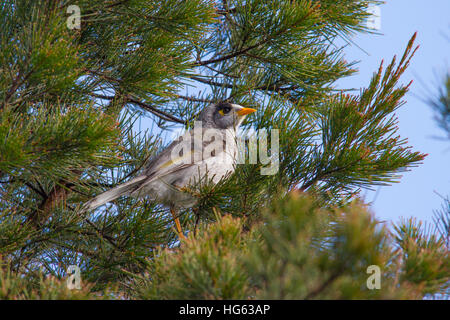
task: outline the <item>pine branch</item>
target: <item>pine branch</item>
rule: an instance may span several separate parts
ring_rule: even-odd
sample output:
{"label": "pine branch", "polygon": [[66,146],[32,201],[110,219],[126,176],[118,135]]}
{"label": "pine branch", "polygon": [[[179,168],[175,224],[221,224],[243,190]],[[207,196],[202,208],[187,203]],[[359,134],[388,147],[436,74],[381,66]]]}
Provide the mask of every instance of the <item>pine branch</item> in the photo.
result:
{"label": "pine branch", "polygon": [[314,184],[324,179],[330,175],[337,172],[347,169],[361,161],[362,158],[360,158],[348,164],[345,166],[341,167],[337,167],[333,169],[329,170],[326,170],[320,173],[319,173],[314,177],[308,181],[304,183],[301,187],[296,190],[303,192],[305,191]]}
{"label": "pine branch", "polygon": [[48,197],[48,195],[41,189],[43,188],[39,188],[39,189],[35,187],[29,182],[25,182],[25,186],[26,185],[35,192],[44,198]]}
{"label": "pine branch", "polygon": [[184,100],[197,102],[210,103],[214,103],[216,102],[208,99],[205,99],[193,97],[192,96],[190,97],[178,94],[176,94],[176,97]]}
{"label": "pine branch", "polygon": [[1,110],[2,109],[6,106],[13,95],[20,86],[25,83],[28,78],[30,77],[34,70],[30,70],[25,76],[23,76],[21,71],[19,71],[18,75],[13,80],[10,88],[7,92],[4,99],[3,103],[0,109]]}
{"label": "pine branch", "polygon": [[[129,95],[125,99],[125,103],[132,103],[137,105],[157,116],[163,120],[171,122],[174,122],[182,124],[186,124],[186,121],[178,118],[170,114],[160,110],[153,106]],[[92,93],[90,95],[94,97],[106,100],[110,100],[114,99],[114,96],[110,96]],[[177,97],[184,98],[187,100],[192,100],[192,98],[177,95]],[[202,102],[207,102],[207,100],[201,100],[197,99]],[[193,100],[196,101],[198,100]]]}
{"label": "pine branch", "polygon": [[186,124],[186,121],[180,119],[170,114],[160,110],[155,107],[150,105],[128,95],[127,100],[127,101],[135,104],[152,113],[160,118],[164,120],[178,123],[182,124]]}
{"label": "pine branch", "polygon": [[249,51],[253,49],[261,46],[266,43],[273,39],[271,37],[267,38],[266,38],[258,43],[248,47],[229,54],[215,59],[211,59],[204,61],[199,61],[191,65],[194,67],[197,66],[204,66],[209,64],[213,64],[227,60],[231,59],[240,55],[244,54]]}
{"label": "pine branch", "polygon": [[234,88],[234,86],[230,84],[219,82],[212,80],[206,80],[200,77],[196,76],[191,76],[190,78],[197,81],[205,84],[212,85],[218,87],[228,88],[230,89]]}
{"label": "pine branch", "polygon": [[[66,205],[66,200],[73,190],[72,190],[75,186],[75,180],[81,179],[80,178],[83,173],[83,170],[75,169],[70,170],[71,180],[61,179],[55,184],[51,192],[44,195],[42,200],[40,204],[37,209],[30,214],[27,219],[33,226],[38,226],[46,222],[52,214],[52,210],[61,204]],[[117,100],[121,99],[121,96],[117,95],[110,99],[110,106]],[[126,101],[122,98],[121,102],[123,105]],[[52,148],[46,150],[45,152],[52,151]]]}
{"label": "pine branch", "polygon": [[210,64],[215,64],[227,60],[231,59],[244,54],[269,42],[279,37],[285,33],[289,31],[290,28],[299,24],[309,17],[312,13],[320,7],[320,2],[311,8],[307,14],[302,17],[299,21],[294,21],[294,23],[289,25],[272,35],[269,35],[265,37],[260,41],[255,44],[231,53],[230,53],[218,58],[210,59],[203,61],[198,61],[192,64],[192,66],[204,66]]}
{"label": "pine branch", "polygon": [[99,229],[94,223],[89,220],[90,219],[85,218],[84,221],[85,221],[96,231],[96,235],[98,235],[104,239],[109,243],[116,249],[120,249],[119,247],[114,240],[115,239],[111,237],[103,232],[103,230]]}
{"label": "pine branch", "polygon": [[314,289],[307,294],[304,299],[307,300],[313,299],[315,297],[321,293],[333,283],[342,273],[340,270],[337,270],[337,271],[330,275],[328,279],[321,284],[320,286]]}

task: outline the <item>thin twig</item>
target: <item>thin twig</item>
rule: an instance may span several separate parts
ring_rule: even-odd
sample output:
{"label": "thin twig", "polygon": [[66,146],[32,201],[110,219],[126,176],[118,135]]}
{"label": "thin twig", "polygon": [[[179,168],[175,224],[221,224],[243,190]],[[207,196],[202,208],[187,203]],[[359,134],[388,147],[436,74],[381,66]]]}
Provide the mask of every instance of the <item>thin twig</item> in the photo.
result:
{"label": "thin twig", "polygon": [[159,117],[164,120],[169,121],[170,121],[182,124],[186,124],[186,121],[180,119],[170,114],[160,110],[156,108],[155,107],[141,101],[130,96],[127,96],[127,101],[135,104],[138,105],[148,111]]}
{"label": "thin twig", "polygon": [[212,100],[199,98],[193,97],[192,96],[190,97],[177,94],[176,97],[184,100],[198,102],[209,103],[213,103],[213,101]]}
{"label": "thin twig", "polygon": [[[137,105],[157,116],[164,120],[183,124],[187,124],[185,123],[187,122],[174,116],[170,114],[160,110],[153,106],[147,103],[141,101],[136,98],[135,98],[130,95],[128,95],[125,99],[126,101]],[[111,100],[115,97],[114,96],[110,96],[92,93],[89,95],[100,99]]]}
{"label": "thin twig", "polygon": [[340,270],[337,270],[324,282],[317,288],[313,290],[306,295],[305,300],[308,300],[313,298],[322,292],[330,285],[340,276],[341,272]]}
{"label": "thin twig", "polygon": [[200,77],[195,76],[191,76],[190,78],[196,81],[206,84],[212,85],[214,86],[227,88],[232,89],[234,86],[230,84],[225,83],[217,82],[213,80],[206,80]]}
{"label": "thin twig", "polygon": [[194,63],[193,66],[204,66],[208,64],[212,64],[220,62],[234,58],[247,52],[262,45],[271,40],[270,36],[269,38],[266,38],[259,42],[253,45],[243,49],[215,59],[211,59],[203,61],[199,61]]}
{"label": "thin twig", "polygon": [[93,227],[96,232],[103,238],[117,249],[120,250],[119,246],[115,243],[114,238],[104,234],[102,230],[100,229],[92,222],[87,218],[83,219],[92,227]]}
{"label": "thin twig", "polygon": [[30,77],[33,71],[34,70],[30,70],[21,80],[22,74],[20,71],[19,73],[15,79],[14,79],[10,88],[7,92],[4,99],[2,106],[2,108],[6,106],[9,101],[18,88]]}

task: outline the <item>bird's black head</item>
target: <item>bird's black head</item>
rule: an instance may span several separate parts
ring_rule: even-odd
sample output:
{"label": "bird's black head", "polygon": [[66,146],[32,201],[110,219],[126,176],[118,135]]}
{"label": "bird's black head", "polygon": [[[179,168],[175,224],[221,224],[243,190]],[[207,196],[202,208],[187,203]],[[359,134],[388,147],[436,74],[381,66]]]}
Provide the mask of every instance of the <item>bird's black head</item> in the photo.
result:
{"label": "bird's black head", "polygon": [[241,124],[247,114],[255,112],[257,110],[250,108],[245,108],[239,105],[226,102],[221,102],[217,104],[212,104],[203,110],[200,116],[200,120],[204,123],[202,123],[203,127],[210,127],[222,129],[226,129],[235,127],[236,128]]}

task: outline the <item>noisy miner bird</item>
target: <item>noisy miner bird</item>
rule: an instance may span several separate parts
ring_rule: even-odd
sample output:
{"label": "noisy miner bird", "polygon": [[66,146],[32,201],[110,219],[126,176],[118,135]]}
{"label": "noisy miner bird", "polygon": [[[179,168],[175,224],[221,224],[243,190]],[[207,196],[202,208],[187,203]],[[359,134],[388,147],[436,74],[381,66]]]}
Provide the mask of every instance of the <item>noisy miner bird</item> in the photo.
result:
{"label": "noisy miner bird", "polygon": [[257,111],[252,108],[246,108],[236,104],[223,102],[207,106],[200,114],[192,129],[174,141],[146,164],[145,168],[140,175],[101,194],[84,204],[82,212],[94,209],[121,196],[143,197],[147,196],[154,201],[169,207],[174,220],[179,237],[183,237],[180,222],[175,213],[177,209],[190,207],[194,205],[197,199],[191,192],[187,192],[187,187],[192,186],[206,179],[215,184],[228,174],[235,170],[237,152],[236,131],[247,115]]}

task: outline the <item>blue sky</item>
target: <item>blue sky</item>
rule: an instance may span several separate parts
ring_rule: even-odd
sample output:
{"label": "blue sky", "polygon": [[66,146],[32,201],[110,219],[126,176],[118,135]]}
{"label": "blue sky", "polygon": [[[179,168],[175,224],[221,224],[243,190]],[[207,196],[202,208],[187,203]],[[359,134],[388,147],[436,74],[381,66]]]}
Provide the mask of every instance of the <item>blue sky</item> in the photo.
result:
{"label": "blue sky", "polygon": [[450,69],[450,1],[446,0],[425,1],[421,0],[393,0],[381,5],[381,35],[358,34],[352,39],[357,46],[351,45],[345,49],[346,60],[360,60],[357,74],[339,81],[338,88],[358,88],[367,86],[374,71],[378,68],[380,62],[383,58],[386,66],[394,55],[401,56],[409,39],[414,32],[418,33],[416,43],[421,46],[413,58],[409,67],[400,80],[406,84],[410,79],[414,81],[406,98],[406,104],[400,108],[397,114],[399,118],[399,134],[408,140],[413,149],[430,154],[421,165],[404,174],[400,183],[385,187],[380,187],[378,192],[363,192],[366,201],[373,201],[372,208],[378,218],[383,220],[398,221],[399,217],[416,217],[422,220],[431,221],[433,210],[439,209],[444,201],[436,192],[444,196],[450,195],[450,141],[439,140],[434,137],[445,136],[433,120],[433,113],[429,106],[420,99],[436,93],[438,85],[442,84],[443,77]]}

